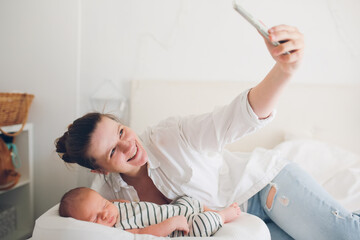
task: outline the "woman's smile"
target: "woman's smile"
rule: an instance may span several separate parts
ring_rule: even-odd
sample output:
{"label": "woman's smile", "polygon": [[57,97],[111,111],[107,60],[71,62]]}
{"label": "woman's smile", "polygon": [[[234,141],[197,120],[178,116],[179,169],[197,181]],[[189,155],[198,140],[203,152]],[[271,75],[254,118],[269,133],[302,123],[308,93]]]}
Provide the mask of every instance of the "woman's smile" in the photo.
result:
{"label": "woman's smile", "polygon": [[138,149],[136,145],[135,146],[135,152],[133,154],[127,161],[128,162],[134,159],[138,151]]}
{"label": "woman's smile", "polygon": [[142,166],[147,162],[147,154],[136,134],[133,130],[107,117],[103,117],[97,125],[92,135],[90,147],[89,155],[96,159],[96,163],[100,168],[102,170],[108,172],[131,173],[135,174],[139,169]]}

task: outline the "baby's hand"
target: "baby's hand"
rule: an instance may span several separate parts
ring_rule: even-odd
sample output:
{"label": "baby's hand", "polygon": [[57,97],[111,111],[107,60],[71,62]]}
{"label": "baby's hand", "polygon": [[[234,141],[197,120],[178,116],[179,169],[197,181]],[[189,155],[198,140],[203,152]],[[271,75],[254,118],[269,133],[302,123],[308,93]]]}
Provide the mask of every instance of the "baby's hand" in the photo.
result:
{"label": "baby's hand", "polygon": [[182,231],[186,234],[190,233],[189,232],[189,227],[187,221],[187,219],[183,216],[176,216],[171,218],[176,229],[177,230]]}
{"label": "baby's hand", "polygon": [[[304,45],[304,38],[303,34],[299,32],[299,30],[295,27],[284,25],[280,25],[271,28],[268,30],[269,36],[270,41],[276,41],[282,43],[278,46],[273,46],[270,42],[265,39],[265,41],[271,55],[278,64],[280,65],[282,70],[287,73],[293,73],[298,67],[303,55],[305,43]],[[291,54],[283,54],[287,52]]]}

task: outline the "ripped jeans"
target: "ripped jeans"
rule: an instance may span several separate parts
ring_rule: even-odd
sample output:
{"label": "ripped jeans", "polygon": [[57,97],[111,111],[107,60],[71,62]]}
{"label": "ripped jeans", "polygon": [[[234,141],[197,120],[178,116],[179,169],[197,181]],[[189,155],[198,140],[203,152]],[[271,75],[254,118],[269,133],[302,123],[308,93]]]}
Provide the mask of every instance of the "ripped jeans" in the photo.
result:
{"label": "ripped jeans", "polygon": [[322,240],[360,240],[360,216],[347,210],[343,207],[328,193],[307,173],[294,163],[289,163],[273,180],[273,181],[251,198],[248,202],[248,213],[258,216],[266,223],[270,231],[272,240],[289,239],[294,239],[299,240],[304,239],[309,240],[313,239]]}

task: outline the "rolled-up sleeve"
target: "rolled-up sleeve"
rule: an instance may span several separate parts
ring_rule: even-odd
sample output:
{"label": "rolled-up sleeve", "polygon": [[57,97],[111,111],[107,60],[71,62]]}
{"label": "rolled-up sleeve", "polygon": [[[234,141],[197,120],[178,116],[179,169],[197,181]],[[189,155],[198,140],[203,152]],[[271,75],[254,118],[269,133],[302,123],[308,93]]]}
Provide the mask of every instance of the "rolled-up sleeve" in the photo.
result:
{"label": "rolled-up sleeve", "polygon": [[180,131],[184,140],[194,149],[201,152],[206,151],[220,151],[228,144],[238,140],[244,136],[249,134],[261,128],[273,119],[275,115],[275,110],[267,119],[259,119],[252,109],[248,101],[248,94],[249,90],[246,90],[236,97],[230,104],[215,108],[213,112],[195,116],[191,116],[183,118],[180,123]]}

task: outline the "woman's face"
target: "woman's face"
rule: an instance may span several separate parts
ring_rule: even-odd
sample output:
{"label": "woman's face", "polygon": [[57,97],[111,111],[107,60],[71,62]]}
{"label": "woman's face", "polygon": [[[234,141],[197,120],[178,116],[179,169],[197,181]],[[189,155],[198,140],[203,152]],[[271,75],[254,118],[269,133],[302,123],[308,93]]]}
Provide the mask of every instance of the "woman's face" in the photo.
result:
{"label": "woman's face", "polygon": [[125,174],[129,176],[134,176],[147,161],[148,157],[137,136],[131,129],[107,117],[103,117],[97,125],[92,135],[88,154],[96,160],[96,164],[100,167],[102,171],[109,172],[116,172]]}

